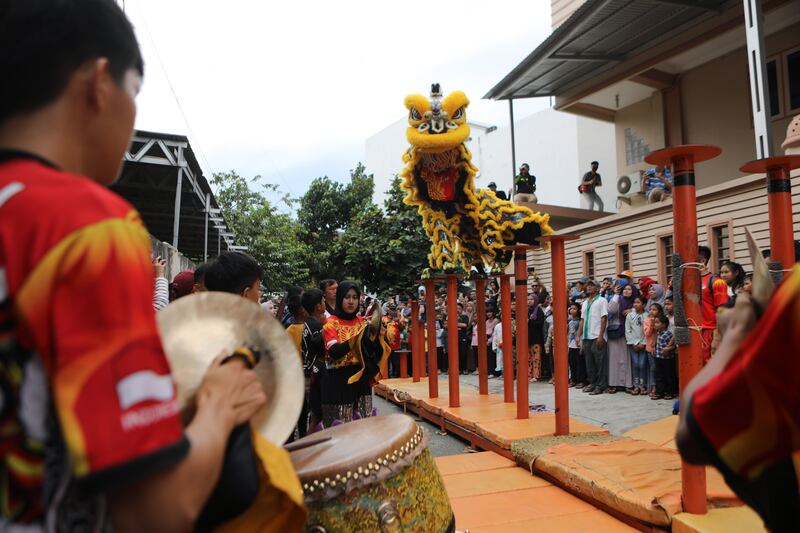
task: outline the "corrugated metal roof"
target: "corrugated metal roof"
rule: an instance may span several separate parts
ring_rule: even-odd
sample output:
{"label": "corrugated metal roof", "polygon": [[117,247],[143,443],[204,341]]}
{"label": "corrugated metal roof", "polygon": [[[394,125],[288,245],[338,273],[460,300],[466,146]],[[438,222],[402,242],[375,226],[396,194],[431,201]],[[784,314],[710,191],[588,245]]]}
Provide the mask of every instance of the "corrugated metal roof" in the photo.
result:
{"label": "corrugated metal roof", "polygon": [[676,34],[719,14],[726,8],[741,3],[733,0],[588,0],[580,7],[524,60],[487,93],[483,98],[498,99],[521,98],[559,95],[570,88],[603,72],[629,57],[636,55],[669,39]]}

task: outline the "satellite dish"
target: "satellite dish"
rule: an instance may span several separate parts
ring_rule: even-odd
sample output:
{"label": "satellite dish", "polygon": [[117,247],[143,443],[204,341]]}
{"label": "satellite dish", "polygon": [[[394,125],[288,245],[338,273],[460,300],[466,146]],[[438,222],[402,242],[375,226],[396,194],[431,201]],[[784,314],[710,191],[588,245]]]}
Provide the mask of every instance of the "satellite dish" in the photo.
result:
{"label": "satellite dish", "polygon": [[630,177],[626,175],[618,177],[617,185],[617,189],[620,194],[627,194],[631,189],[632,183]]}

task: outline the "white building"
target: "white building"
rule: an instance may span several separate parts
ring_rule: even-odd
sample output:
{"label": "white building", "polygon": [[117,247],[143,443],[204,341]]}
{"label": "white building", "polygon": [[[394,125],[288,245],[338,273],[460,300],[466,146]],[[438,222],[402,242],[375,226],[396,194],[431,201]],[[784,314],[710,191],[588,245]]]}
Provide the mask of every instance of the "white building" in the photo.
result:
{"label": "white building", "polygon": [[[616,212],[616,189],[617,173],[614,124],[547,109],[516,121],[516,160],[518,166],[526,161],[531,167],[531,171],[537,178],[537,195],[540,203],[566,207],[585,208],[577,188],[581,176],[589,169],[591,161],[596,160],[600,163],[599,171],[603,178],[603,186],[598,191],[605,204],[605,211]],[[491,181],[497,182],[498,189],[511,190],[513,181],[510,127],[496,128],[470,121],[471,135],[467,144],[472,153],[474,163],[480,170],[475,184],[482,189]],[[404,117],[366,140],[366,168],[375,178],[375,202],[381,206],[393,176],[403,170],[402,154],[408,147],[405,135],[408,120]]]}

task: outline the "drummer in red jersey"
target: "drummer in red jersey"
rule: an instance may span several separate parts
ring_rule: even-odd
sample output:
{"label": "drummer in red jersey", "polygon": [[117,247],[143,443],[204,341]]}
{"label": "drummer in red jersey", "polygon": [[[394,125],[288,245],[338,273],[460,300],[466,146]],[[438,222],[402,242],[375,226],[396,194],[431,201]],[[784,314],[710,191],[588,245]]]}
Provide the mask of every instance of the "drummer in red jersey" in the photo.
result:
{"label": "drummer in red jersey", "polygon": [[134,101],[142,81],[143,63],[131,24],[113,0],[5,0],[0,6],[0,238],[0,385],[3,395],[0,477],[0,530],[51,531],[169,531],[191,530],[218,478],[230,431],[250,418],[266,400],[254,373],[237,360],[223,366],[218,358],[208,370],[198,393],[197,413],[186,428],[181,425],[173,379],[159,339],[152,303],[154,285],[148,234],[136,210],[106,187],[116,179],[133,127],[136,108]]}

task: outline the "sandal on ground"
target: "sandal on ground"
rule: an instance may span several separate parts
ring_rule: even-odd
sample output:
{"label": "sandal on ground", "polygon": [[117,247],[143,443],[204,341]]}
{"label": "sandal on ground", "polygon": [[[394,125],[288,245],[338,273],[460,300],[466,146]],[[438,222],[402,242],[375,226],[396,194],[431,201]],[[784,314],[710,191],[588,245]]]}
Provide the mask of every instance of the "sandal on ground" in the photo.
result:
{"label": "sandal on ground", "polygon": [[612,387],[611,387],[605,391],[609,394],[615,394],[617,392],[616,388]]}
{"label": "sandal on ground", "polygon": [[650,397],[651,400],[660,400],[661,398],[661,396],[657,394],[651,394]]}

